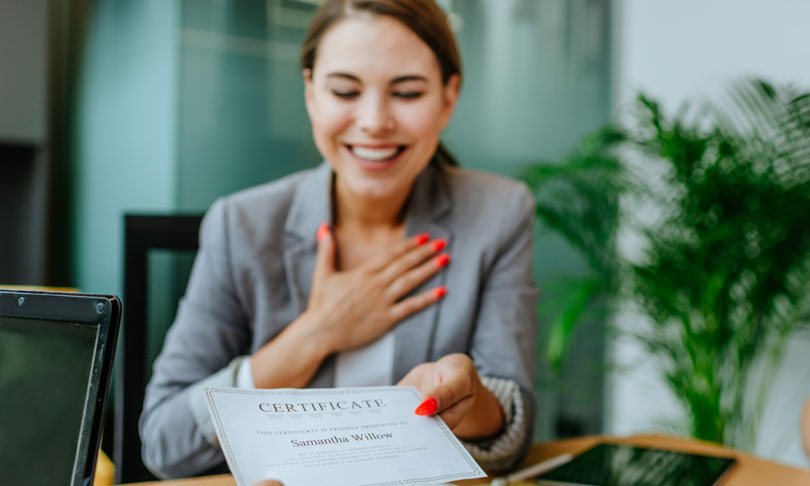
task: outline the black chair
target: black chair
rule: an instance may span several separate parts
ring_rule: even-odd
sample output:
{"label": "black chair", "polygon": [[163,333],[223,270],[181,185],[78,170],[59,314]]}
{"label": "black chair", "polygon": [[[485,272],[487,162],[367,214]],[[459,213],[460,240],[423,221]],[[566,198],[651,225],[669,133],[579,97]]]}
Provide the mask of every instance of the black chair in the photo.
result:
{"label": "black chair", "polygon": [[114,409],[113,457],[116,467],[116,484],[152,480],[156,479],[146,468],[141,459],[141,443],[138,431],[138,422],[144,399],[146,385],[151,375],[152,363],[160,351],[165,335],[175,316],[178,300],[183,295],[198,245],[198,233],[202,215],[125,215],[124,258],[124,319],[120,334],[121,339],[115,380]]}

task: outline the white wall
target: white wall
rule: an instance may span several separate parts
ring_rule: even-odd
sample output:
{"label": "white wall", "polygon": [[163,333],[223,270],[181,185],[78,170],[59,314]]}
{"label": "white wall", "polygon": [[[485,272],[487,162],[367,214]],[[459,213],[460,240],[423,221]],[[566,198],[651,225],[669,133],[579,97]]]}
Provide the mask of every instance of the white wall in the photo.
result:
{"label": "white wall", "polygon": [[[732,81],[745,76],[762,77],[775,83],[792,83],[810,91],[810,3],[806,0],[775,0],[766,2],[757,0],[614,0],[615,51],[614,106],[621,108],[640,90],[660,100],[665,110],[674,110],[684,101],[712,96],[722,91]],[[798,432],[800,411],[803,401],[810,396],[810,332],[803,332],[790,342],[783,366],[775,381],[765,413],[755,452],[764,457],[802,467],[810,467],[810,462],[801,450]],[[657,379],[655,369],[647,362],[637,367],[640,350],[629,342],[615,343],[611,353],[619,363],[632,363],[632,371],[613,372],[608,379],[608,403],[605,422],[608,434],[627,434],[661,429],[660,419],[681,413],[680,407]]]}

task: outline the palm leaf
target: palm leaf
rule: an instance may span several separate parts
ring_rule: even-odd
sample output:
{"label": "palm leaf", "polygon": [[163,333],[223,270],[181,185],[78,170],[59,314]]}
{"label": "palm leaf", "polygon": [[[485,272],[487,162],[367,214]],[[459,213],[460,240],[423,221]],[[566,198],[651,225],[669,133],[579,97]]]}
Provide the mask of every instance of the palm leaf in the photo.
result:
{"label": "palm leaf", "polygon": [[553,306],[546,357],[553,370],[560,372],[578,324],[589,318],[604,319],[606,312],[594,304],[600,299],[605,300],[612,292],[617,267],[614,241],[620,218],[620,197],[631,185],[617,159],[607,152],[610,147],[625,140],[623,132],[607,127],[583,141],[578,150],[560,162],[538,162],[525,170],[522,177],[534,191],[536,202],[536,215],[544,229],[560,235],[583,257],[589,268],[587,277],[564,277],[570,284],[554,293]]}

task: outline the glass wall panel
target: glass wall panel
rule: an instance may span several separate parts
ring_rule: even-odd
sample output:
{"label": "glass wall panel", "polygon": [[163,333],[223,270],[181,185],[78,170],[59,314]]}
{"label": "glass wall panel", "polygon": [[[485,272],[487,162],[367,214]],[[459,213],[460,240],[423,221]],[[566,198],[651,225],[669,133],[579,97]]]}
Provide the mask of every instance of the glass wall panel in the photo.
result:
{"label": "glass wall panel", "polygon": [[303,84],[298,63],[298,56],[308,23],[316,7],[312,2],[285,0],[187,0],[182,2],[181,53],[179,97],[180,103],[178,179],[178,207],[184,210],[205,210],[217,196],[274,179],[318,163],[320,158],[311,140],[309,125],[303,103]]}
{"label": "glass wall panel", "polygon": [[[464,86],[457,110],[444,138],[450,150],[457,155],[463,166],[516,176],[530,162],[560,158],[573,148],[583,135],[607,121],[610,111],[610,2],[601,0],[448,0],[441,3],[451,12],[464,63]],[[588,323],[575,341],[570,360],[560,377],[552,375],[544,365],[542,356],[549,317],[540,315],[538,332],[538,415],[536,439],[601,431],[604,353],[604,323]],[[572,272],[585,272],[583,262],[563,241],[543,228],[538,228],[535,241],[535,276],[540,288],[541,302],[552,297],[544,290],[544,283]]]}

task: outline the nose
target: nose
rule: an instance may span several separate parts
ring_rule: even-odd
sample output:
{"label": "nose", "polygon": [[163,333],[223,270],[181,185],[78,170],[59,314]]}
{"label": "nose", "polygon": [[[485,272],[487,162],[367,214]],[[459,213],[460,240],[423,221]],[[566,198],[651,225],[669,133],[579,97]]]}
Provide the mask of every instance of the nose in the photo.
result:
{"label": "nose", "polygon": [[357,122],[362,131],[371,136],[379,136],[390,132],[395,129],[396,124],[387,99],[382,95],[373,95],[369,94],[362,99],[358,107]]}

